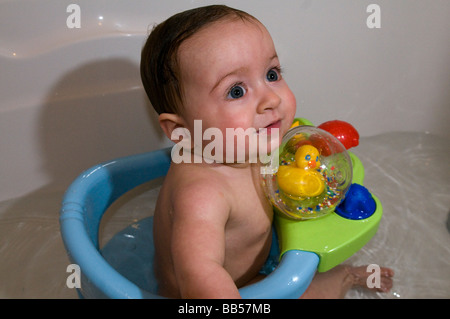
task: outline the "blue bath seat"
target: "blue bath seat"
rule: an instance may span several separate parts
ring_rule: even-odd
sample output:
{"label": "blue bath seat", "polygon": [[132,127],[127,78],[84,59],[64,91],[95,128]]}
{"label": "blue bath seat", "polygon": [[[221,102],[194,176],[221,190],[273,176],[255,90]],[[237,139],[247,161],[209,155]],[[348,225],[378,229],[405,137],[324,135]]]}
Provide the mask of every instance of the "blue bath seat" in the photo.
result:
{"label": "blue bath seat", "polygon": [[[118,198],[126,192],[146,182],[163,176],[167,173],[170,163],[170,148],[164,149],[114,160],[97,165],[83,172],[71,185],[64,196],[60,214],[60,222],[62,238],[70,259],[72,263],[79,265],[81,272],[81,287],[77,288],[80,296],[84,298],[162,298],[156,294],[156,284],[152,275],[151,265],[153,256],[149,248],[149,256],[143,256],[144,260],[136,260],[133,265],[148,265],[148,271],[136,271],[141,274],[147,273],[149,277],[143,278],[131,278],[116,270],[112,262],[107,260],[99,249],[98,236],[100,221],[107,208]],[[283,255],[277,268],[263,280],[259,282],[240,289],[241,297],[250,299],[299,298],[310,284],[319,263],[319,257],[315,253],[298,250],[290,250]],[[142,222],[141,226],[151,228],[151,219]],[[148,238],[151,247],[151,239],[150,232]]]}

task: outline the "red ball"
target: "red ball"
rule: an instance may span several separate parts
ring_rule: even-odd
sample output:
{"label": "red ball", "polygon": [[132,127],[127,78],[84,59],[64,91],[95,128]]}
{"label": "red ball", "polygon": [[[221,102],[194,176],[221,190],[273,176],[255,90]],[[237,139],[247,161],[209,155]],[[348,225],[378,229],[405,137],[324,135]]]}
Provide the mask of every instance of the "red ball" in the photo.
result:
{"label": "red ball", "polygon": [[357,130],[353,126],[347,122],[338,120],[328,121],[323,123],[318,126],[318,128],[322,129],[328,132],[334,136],[343,144],[346,149],[357,146],[359,143],[359,134]]}

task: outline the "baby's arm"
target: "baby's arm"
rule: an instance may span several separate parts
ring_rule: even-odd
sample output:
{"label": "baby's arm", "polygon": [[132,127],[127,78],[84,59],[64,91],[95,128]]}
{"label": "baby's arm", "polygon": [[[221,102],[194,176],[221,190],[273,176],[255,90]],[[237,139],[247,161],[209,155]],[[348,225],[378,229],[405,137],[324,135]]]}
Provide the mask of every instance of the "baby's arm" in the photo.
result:
{"label": "baby's arm", "polygon": [[224,268],[225,252],[225,227],[229,216],[230,208],[224,195],[217,186],[206,183],[195,183],[177,194],[173,209],[173,223],[171,252],[177,281],[182,298],[240,298],[238,290],[232,278]]}

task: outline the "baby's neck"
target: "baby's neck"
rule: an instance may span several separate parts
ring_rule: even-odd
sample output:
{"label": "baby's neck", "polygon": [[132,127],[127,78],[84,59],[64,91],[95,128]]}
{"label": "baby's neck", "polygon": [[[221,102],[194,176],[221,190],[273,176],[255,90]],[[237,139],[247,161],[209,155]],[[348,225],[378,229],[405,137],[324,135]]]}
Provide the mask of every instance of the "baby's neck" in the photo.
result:
{"label": "baby's neck", "polygon": [[[199,165],[206,165],[211,168],[215,167],[219,168],[220,167],[226,167],[238,169],[246,169],[251,168],[260,167],[260,163],[251,163],[248,160],[244,161],[238,161],[224,160],[218,161],[217,158],[210,158],[191,150],[182,149],[184,150],[181,152],[186,152],[188,153],[178,154],[183,157],[182,163],[191,163]],[[173,161],[176,163],[178,161]]]}

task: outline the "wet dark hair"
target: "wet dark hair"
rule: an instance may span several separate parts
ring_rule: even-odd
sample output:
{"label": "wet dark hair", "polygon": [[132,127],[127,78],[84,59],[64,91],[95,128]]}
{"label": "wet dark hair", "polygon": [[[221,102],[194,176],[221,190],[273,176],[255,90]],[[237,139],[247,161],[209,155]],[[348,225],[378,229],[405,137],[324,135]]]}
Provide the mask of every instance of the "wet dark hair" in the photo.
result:
{"label": "wet dark hair", "polygon": [[251,15],[243,11],[222,5],[212,5],[188,10],[174,15],[163,22],[155,26],[151,32],[142,50],[141,55],[140,73],[143,85],[153,107],[158,114],[165,113],[173,113],[178,114],[182,106],[182,86],[180,82],[180,73],[177,54],[180,46],[183,42],[204,27],[215,22],[226,18],[231,19],[240,19],[248,21],[259,21]]}

